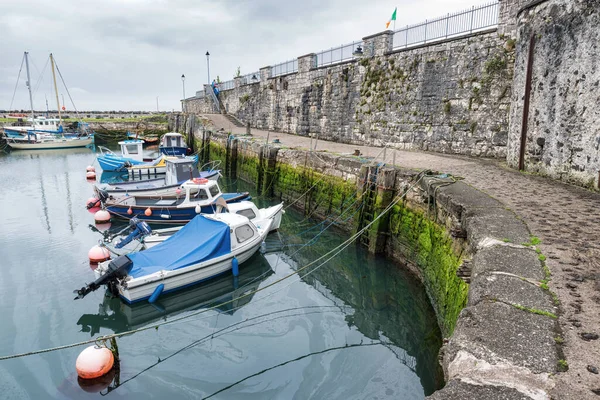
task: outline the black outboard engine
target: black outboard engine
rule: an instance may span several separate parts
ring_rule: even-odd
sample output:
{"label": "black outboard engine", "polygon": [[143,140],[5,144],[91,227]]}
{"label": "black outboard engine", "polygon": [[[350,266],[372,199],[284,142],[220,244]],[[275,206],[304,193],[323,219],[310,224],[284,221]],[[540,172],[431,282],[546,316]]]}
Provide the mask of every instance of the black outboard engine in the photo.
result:
{"label": "black outboard engine", "polygon": [[134,229],[131,233],[116,244],[115,247],[119,249],[123,247],[132,241],[140,238],[144,236],[149,235],[152,231],[151,227],[144,221],[140,221],[138,218],[134,217],[130,219],[130,226]]}
{"label": "black outboard engine", "polygon": [[108,198],[109,198],[109,194],[106,190],[98,189],[96,191],[98,197],[98,201],[88,203],[86,207],[89,209],[96,207],[98,207],[105,203]]}
{"label": "black outboard engine", "polygon": [[133,265],[133,263],[127,255],[123,255],[110,262],[106,273],[102,276],[92,283],[88,284],[80,289],[73,292],[77,294],[76,299],[80,299],[84,297],[89,293],[96,290],[101,286],[125,277],[127,276]]}

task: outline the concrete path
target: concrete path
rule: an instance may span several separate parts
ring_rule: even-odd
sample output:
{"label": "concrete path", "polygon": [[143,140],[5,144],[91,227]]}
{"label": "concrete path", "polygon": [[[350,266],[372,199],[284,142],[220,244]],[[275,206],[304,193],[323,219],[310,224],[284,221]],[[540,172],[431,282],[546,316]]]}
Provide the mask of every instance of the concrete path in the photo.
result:
{"label": "concrete path", "polygon": [[[318,141],[316,151],[325,150],[331,153],[352,154],[357,149],[365,156],[381,155],[376,159],[391,164],[394,159],[397,166],[414,169],[429,169],[464,177],[464,182],[484,192],[502,202],[516,213],[528,226],[532,234],[543,240],[539,247],[547,258],[546,262],[552,273],[550,289],[556,293],[561,303],[559,319],[564,341],[564,353],[569,365],[569,370],[556,376],[556,388],[552,398],[561,399],[600,399],[600,375],[596,374],[600,366],[600,342],[597,338],[600,333],[600,194],[540,177],[522,173],[507,168],[504,162],[413,151],[387,150],[383,160],[382,148]],[[278,138],[283,146],[308,149],[312,140],[306,137],[276,132],[270,132],[269,141]],[[210,114],[203,116],[210,120],[217,129],[221,128],[239,135],[245,133],[245,128],[236,127],[222,115]],[[252,129],[252,136],[266,140],[268,132]]]}

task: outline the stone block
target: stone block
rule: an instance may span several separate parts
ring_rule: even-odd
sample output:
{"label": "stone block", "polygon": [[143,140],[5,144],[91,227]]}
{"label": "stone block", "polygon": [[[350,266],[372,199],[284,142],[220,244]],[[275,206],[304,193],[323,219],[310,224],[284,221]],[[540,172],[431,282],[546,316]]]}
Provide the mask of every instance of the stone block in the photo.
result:
{"label": "stone block", "polygon": [[457,379],[448,382],[444,388],[436,392],[427,398],[431,400],[531,400],[531,398],[515,389],[501,386],[476,384],[467,383]]}
{"label": "stone block", "polygon": [[472,277],[476,277],[481,274],[497,271],[516,275],[536,281],[541,281],[545,276],[541,263],[538,258],[538,254],[532,249],[526,248],[517,248],[511,247],[508,243],[505,245],[498,245],[479,249],[474,256],[472,260]]}

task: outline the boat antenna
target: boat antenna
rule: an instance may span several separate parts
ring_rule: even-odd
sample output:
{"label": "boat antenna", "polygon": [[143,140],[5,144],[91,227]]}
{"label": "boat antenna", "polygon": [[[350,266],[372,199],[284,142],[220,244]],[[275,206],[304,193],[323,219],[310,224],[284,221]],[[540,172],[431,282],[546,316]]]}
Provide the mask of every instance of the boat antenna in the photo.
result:
{"label": "boat antenna", "polygon": [[61,109],[58,93],[57,83],[56,80],[55,65],[53,55],[54,54],[50,53],[50,58],[52,70],[53,79],[55,91],[56,99],[58,110],[59,122],[59,126],[62,126],[62,122]]}
{"label": "boat antenna", "polygon": [[32,124],[35,128],[34,113],[32,95],[30,78],[29,61],[28,57],[29,53],[28,52],[24,52],[25,62],[26,66],[27,80],[26,84],[28,88],[30,103],[31,112]]}

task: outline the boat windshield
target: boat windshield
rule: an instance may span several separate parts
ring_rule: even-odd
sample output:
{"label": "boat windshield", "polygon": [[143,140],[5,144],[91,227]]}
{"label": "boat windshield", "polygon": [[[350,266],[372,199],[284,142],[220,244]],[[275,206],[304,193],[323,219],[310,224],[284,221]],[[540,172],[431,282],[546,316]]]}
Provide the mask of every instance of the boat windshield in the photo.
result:
{"label": "boat windshield", "polygon": [[214,197],[218,196],[220,193],[220,191],[218,185],[214,184],[216,185],[211,186],[209,189],[211,196]]}

